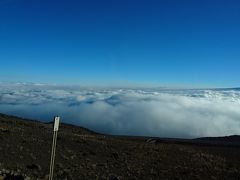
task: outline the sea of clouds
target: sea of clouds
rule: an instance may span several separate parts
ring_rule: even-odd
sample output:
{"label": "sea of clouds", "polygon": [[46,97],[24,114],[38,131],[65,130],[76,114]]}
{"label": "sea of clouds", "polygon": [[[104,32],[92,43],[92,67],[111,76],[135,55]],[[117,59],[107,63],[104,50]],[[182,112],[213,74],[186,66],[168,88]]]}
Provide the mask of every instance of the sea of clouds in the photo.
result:
{"label": "sea of clouds", "polygon": [[13,115],[45,121],[51,121],[54,115],[60,115],[63,121],[69,123],[82,126],[102,133],[125,135],[156,136],[165,137],[190,138],[209,136],[223,136],[227,135],[240,134],[240,89],[178,89],[156,88],[92,88],[73,86],[61,86],[37,84],[31,84],[17,83],[19,84],[0,83],[0,112]]}

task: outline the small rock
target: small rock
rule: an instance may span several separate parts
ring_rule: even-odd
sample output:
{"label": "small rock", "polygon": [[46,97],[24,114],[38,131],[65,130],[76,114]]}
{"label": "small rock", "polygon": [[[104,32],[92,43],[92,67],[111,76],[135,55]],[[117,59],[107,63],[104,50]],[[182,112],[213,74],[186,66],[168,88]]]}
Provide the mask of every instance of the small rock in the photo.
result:
{"label": "small rock", "polygon": [[31,165],[27,165],[26,167],[31,170],[36,170],[41,171],[41,166],[40,165],[32,164]]}
{"label": "small rock", "polygon": [[150,139],[149,139],[145,142],[152,144],[158,143],[157,142],[157,140],[152,138]]}
{"label": "small rock", "polygon": [[96,169],[97,165],[95,164],[93,164],[92,167],[94,170]]}
{"label": "small rock", "polygon": [[27,180],[31,180],[31,178],[27,176],[26,175],[24,179]]}
{"label": "small rock", "polygon": [[0,180],[4,180],[6,176],[4,175],[0,175]]}
{"label": "small rock", "polygon": [[10,174],[10,170],[5,170],[5,174]]}
{"label": "small rock", "polygon": [[112,153],[113,157],[116,159],[120,158],[119,157],[119,155],[116,151],[115,153]]}
{"label": "small rock", "polygon": [[109,180],[120,180],[117,176],[113,175],[110,175],[109,178]]}

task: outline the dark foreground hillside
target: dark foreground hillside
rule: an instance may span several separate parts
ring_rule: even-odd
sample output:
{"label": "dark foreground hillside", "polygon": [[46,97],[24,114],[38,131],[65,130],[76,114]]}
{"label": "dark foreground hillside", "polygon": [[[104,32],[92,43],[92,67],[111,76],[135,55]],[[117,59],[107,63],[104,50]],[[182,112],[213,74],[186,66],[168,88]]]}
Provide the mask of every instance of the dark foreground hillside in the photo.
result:
{"label": "dark foreground hillside", "polygon": [[[122,179],[147,179],[167,179],[240,179],[240,154],[239,137],[235,136],[226,138],[204,138],[195,140],[163,139],[155,139],[131,137],[124,137],[101,135],[79,127],[63,124],[60,128],[57,147],[55,175],[54,179],[60,180],[65,179],[109,179],[113,180]],[[47,179],[48,177],[51,147],[52,137],[52,125],[38,122],[24,120],[14,117],[4,115],[0,115],[0,179]]]}

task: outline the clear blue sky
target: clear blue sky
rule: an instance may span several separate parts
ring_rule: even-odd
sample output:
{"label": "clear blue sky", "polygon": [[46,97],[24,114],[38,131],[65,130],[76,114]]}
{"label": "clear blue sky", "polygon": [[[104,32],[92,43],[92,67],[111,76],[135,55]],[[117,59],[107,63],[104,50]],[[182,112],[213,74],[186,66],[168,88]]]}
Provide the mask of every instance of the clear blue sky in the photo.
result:
{"label": "clear blue sky", "polygon": [[132,0],[64,0],[0,0],[0,81],[19,81],[67,84],[112,85],[144,84],[149,85],[177,85],[229,87],[240,86],[240,0],[223,0]]}

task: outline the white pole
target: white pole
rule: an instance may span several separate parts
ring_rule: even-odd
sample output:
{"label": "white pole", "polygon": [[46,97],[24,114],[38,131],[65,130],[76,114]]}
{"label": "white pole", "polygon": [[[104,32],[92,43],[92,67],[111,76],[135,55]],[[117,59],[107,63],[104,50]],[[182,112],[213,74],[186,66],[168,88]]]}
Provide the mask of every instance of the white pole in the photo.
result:
{"label": "white pole", "polygon": [[52,180],[53,178],[54,165],[55,161],[56,144],[57,142],[57,133],[59,128],[60,118],[61,117],[56,116],[54,119],[54,127],[53,132],[54,130],[53,137],[52,149],[51,158],[50,167],[49,180]]}

